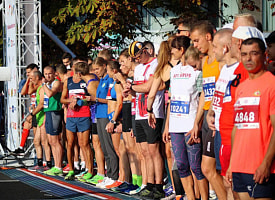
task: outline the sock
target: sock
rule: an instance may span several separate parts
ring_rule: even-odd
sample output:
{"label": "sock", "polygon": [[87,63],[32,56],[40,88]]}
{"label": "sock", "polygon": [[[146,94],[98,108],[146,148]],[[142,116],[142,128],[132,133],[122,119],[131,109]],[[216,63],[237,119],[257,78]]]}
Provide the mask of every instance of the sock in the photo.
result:
{"label": "sock", "polygon": [[140,188],[142,185],[142,176],[141,175],[137,175],[137,184]]}
{"label": "sock", "polygon": [[215,191],[213,190],[209,190],[209,194],[211,195],[215,195]]}
{"label": "sock", "polygon": [[155,184],[155,188],[160,192],[163,193],[163,185],[161,184]]}
{"label": "sock", "polygon": [[61,170],[63,169],[55,166],[55,168],[56,168],[60,170]]}
{"label": "sock", "polygon": [[104,176],[106,175],[98,173],[97,174],[97,175],[105,177]]}
{"label": "sock", "polygon": [[155,185],[151,183],[147,183],[146,189],[149,189],[147,190],[152,191],[154,186]]}
{"label": "sock", "polygon": [[23,129],[22,134],[21,140],[20,147],[22,147],[22,150],[24,148],[26,141],[29,135],[30,130],[26,129]]}
{"label": "sock", "polygon": [[41,158],[42,159],[37,159],[38,163],[37,161],[38,166],[43,166],[43,159]]}
{"label": "sock", "polygon": [[80,169],[79,162],[80,161],[74,161],[74,168],[78,170]]}
{"label": "sock", "polygon": [[46,165],[50,168],[52,168],[52,162],[50,161],[46,161]]}
{"label": "sock", "polygon": [[132,183],[133,185],[137,185],[137,175],[136,174],[132,174]]}
{"label": "sock", "polygon": [[81,166],[81,170],[86,168],[85,161],[81,161],[80,166]]}

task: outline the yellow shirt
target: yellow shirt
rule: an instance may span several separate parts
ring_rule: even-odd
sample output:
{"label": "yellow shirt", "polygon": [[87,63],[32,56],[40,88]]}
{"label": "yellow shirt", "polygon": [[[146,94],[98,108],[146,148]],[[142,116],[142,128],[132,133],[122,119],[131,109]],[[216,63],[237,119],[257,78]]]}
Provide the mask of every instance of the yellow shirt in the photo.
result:
{"label": "yellow shirt", "polygon": [[216,58],[212,63],[208,64],[208,59],[209,57],[207,56],[203,65],[202,70],[203,84],[203,88],[205,99],[205,103],[203,109],[205,110],[209,110],[210,106],[215,90],[215,84],[218,79],[220,72],[219,66],[219,62],[216,61]]}

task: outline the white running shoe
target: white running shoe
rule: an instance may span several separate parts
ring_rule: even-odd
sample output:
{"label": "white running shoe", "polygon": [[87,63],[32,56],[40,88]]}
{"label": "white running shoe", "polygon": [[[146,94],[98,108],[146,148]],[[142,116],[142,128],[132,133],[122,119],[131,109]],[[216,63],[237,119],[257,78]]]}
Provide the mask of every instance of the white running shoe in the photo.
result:
{"label": "white running shoe", "polygon": [[98,183],[96,186],[100,188],[104,188],[102,189],[106,188],[107,185],[110,185],[114,183],[116,181],[108,177],[105,177],[102,182]]}

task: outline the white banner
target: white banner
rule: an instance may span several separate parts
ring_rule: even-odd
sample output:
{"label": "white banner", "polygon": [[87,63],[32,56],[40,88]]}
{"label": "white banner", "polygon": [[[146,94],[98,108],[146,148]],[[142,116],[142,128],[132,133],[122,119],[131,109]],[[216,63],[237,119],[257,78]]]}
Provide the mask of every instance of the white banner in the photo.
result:
{"label": "white banner", "polygon": [[17,92],[18,85],[16,73],[17,61],[17,46],[16,35],[17,31],[16,22],[16,5],[15,0],[5,0],[5,18],[6,40],[6,67],[10,68],[11,75],[11,79],[8,83],[7,107],[8,109],[7,118],[8,116],[8,122],[7,127],[8,125],[7,144],[8,148],[14,150],[18,146],[19,142],[18,117],[18,105],[17,96],[18,90]]}

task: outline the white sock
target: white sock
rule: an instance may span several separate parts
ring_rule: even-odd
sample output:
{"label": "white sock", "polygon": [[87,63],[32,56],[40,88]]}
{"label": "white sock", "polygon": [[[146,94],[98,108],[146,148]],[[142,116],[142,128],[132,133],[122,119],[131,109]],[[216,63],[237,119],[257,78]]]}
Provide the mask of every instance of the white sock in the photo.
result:
{"label": "white sock", "polygon": [[80,169],[79,162],[80,161],[74,161],[74,168],[78,170]]}

